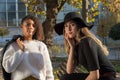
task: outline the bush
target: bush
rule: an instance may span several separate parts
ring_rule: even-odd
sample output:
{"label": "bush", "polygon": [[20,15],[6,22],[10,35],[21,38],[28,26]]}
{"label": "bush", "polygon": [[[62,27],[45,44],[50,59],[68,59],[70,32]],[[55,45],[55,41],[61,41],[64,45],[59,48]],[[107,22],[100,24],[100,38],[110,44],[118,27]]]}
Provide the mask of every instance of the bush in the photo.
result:
{"label": "bush", "polygon": [[111,29],[109,33],[109,37],[113,39],[114,40],[120,40],[120,23],[116,24],[111,28]]}

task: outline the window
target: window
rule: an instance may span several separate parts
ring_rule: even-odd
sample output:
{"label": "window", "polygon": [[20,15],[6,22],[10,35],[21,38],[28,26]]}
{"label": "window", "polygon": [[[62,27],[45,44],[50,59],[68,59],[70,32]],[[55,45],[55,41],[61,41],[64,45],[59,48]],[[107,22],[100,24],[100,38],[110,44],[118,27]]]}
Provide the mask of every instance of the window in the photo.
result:
{"label": "window", "polygon": [[24,11],[25,13],[26,8],[24,4],[22,3],[18,3],[18,8],[19,12],[23,12]]}
{"label": "window", "polygon": [[7,0],[7,2],[16,2],[16,0]]}
{"label": "window", "polygon": [[0,12],[0,26],[6,26],[6,13],[4,12]]}
{"label": "window", "polygon": [[2,2],[6,2],[6,0],[0,0],[0,4]]}
{"label": "window", "polygon": [[0,12],[5,12],[6,10],[6,4],[5,3],[1,3],[0,1]]}
{"label": "window", "polygon": [[16,4],[14,3],[8,3],[7,11],[10,12],[15,12],[16,10]]}
{"label": "window", "polygon": [[16,26],[16,21],[17,23],[16,18],[16,12],[8,12],[8,26]]}

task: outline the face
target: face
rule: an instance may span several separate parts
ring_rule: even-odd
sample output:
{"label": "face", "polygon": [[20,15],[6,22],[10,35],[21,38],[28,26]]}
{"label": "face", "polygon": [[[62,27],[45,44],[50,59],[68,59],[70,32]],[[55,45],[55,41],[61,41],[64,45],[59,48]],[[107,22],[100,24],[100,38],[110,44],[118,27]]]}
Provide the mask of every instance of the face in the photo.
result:
{"label": "face", "polygon": [[70,38],[74,38],[75,37],[77,33],[77,28],[78,30],[76,23],[75,22],[71,20],[71,21],[66,22],[64,26],[65,34]]}
{"label": "face", "polygon": [[35,32],[35,28],[34,21],[30,19],[27,19],[29,20],[25,20],[21,25],[21,29],[23,34],[26,38],[32,38],[32,36],[33,36]]}

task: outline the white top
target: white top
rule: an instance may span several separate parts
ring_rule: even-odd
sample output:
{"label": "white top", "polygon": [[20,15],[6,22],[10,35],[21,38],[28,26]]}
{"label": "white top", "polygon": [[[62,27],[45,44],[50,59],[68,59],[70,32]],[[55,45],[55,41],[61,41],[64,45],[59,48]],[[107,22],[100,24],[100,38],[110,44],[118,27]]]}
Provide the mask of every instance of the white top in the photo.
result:
{"label": "white top", "polygon": [[54,80],[53,71],[51,62],[48,51],[47,46],[42,42],[35,40],[31,41],[24,41],[25,49],[24,51],[20,50],[17,44],[15,43],[17,42],[12,43],[8,48],[5,53],[3,58],[3,62],[2,64],[7,73],[12,73],[12,80],[20,80],[24,79],[29,76],[31,75],[36,78],[40,80]]}

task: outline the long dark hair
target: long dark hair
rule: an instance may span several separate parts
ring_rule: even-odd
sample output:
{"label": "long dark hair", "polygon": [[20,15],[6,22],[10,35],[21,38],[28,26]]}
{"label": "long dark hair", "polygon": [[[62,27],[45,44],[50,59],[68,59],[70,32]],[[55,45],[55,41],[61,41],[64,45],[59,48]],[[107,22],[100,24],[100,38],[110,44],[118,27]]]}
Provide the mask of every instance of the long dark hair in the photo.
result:
{"label": "long dark hair", "polygon": [[22,19],[21,24],[26,20],[30,19],[34,21],[34,23],[36,30],[33,36],[33,40],[34,39],[42,41],[44,40],[44,34],[42,24],[41,25],[40,21],[36,16],[32,15],[28,15],[26,16]]}

